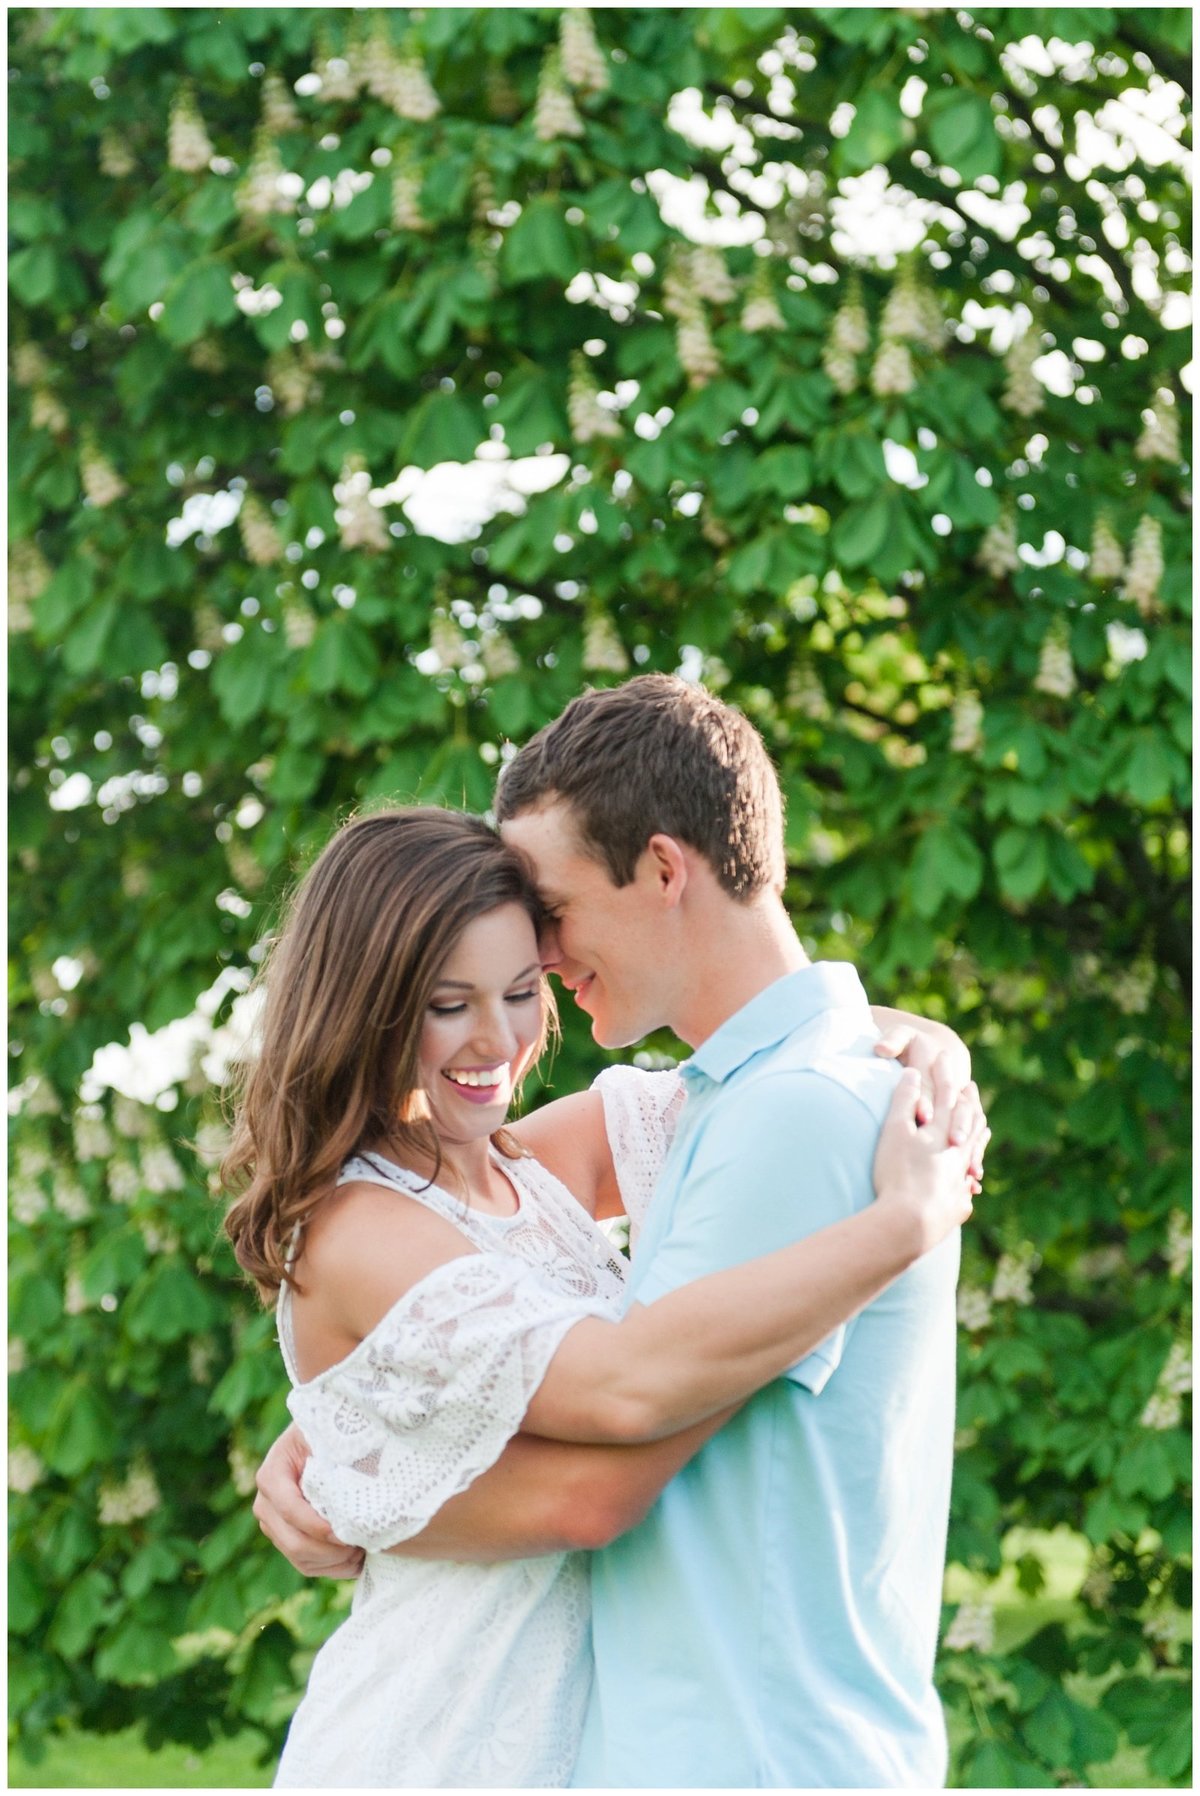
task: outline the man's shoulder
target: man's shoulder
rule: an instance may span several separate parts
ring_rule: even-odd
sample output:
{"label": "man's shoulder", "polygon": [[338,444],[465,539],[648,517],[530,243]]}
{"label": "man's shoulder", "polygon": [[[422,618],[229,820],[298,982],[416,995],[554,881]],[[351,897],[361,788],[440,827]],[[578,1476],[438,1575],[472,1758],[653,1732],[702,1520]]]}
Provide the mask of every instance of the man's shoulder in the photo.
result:
{"label": "man's shoulder", "polygon": [[731,1089],[743,1101],[773,1105],[795,1100],[807,1109],[812,1104],[830,1103],[849,1114],[858,1105],[877,1126],[886,1113],[898,1074],[896,1064],[873,1053],[878,1034],[870,1014],[855,1007],[826,1010],[747,1063]]}

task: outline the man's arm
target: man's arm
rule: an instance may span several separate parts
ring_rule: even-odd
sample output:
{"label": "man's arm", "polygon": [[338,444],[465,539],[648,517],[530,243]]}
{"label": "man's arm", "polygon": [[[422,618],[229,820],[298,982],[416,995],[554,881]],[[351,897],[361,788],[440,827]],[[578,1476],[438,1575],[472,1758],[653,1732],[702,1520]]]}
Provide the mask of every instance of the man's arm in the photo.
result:
{"label": "man's arm", "polygon": [[[732,1407],[679,1434],[638,1446],[596,1446],[550,1441],[533,1435],[516,1436],[493,1467],[461,1494],[446,1503],[419,1534],[387,1550],[396,1555],[427,1559],[490,1562],[606,1545],[639,1522],[671,1478],[735,1411]],[[255,1514],[264,1533],[298,1571],[307,1576],[353,1577],[362,1569],[362,1549],[344,1546],[301,1494],[299,1482],[308,1450],[295,1423],[276,1440],[259,1470]]]}

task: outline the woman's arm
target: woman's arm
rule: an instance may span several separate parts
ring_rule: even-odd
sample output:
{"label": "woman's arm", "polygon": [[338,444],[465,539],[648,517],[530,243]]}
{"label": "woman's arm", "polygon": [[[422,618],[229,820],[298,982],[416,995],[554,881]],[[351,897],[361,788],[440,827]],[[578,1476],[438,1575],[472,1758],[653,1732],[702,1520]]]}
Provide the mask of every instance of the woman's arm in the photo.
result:
{"label": "woman's arm", "polygon": [[556,1099],[508,1126],[508,1131],[546,1167],[593,1217],[601,1218],[622,1214],[623,1207],[605,1126],[604,1105],[599,1092],[593,1089]]}

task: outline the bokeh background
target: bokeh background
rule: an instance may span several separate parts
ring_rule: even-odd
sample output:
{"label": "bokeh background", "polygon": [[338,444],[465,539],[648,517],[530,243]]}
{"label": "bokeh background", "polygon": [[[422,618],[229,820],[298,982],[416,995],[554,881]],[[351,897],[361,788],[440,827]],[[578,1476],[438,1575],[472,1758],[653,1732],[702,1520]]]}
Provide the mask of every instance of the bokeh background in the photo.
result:
{"label": "bokeh background", "polygon": [[[1185,1785],[1189,1775],[1189,833],[1189,13],[1176,9],[138,8],[10,10],[10,827],[12,836],[11,1690],[14,1782],[261,1784],[310,1659],[348,1593],[304,1584],[260,1539],[248,1506],[255,1464],[286,1415],[274,1334],[218,1238],[219,1076],[278,897],[338,820],[363,803],[412,798],[485,810],[501,758],[586,684],[677,668],[746,709],[774,751],[788,795],[789,900],[810,952],[857,961],[875,997],[951,1021],[969,1041],[994,1128],[986,1198],[964,1242],[958,1455],[941,1669],[958,1785]],[[548,1087],[574,1089],[605,1059],[571,1018]]]}

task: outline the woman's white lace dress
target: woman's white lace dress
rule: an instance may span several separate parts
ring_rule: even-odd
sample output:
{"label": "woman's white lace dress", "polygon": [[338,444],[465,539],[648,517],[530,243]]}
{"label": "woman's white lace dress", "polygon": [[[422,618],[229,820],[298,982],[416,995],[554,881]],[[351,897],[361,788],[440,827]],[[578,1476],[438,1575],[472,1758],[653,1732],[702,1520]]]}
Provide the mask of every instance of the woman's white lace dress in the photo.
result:
{"label": "woman's white lace dress", "polygon": [[[521,1425],[526,1409],[565,1333],[583,1317],[620,1314],[624,1265],[603,1234],[561,1184],[533,1159],[498,1161],[518,1191],[520,1206],[511,1218],[484,1214],[377,1155],[348,1160],[339,1179],[387,1184],[422,1202],[459,1228],[478,1251],[447,1263],[412,1287],[350,1355],[307,1383],[296,1374],[288,1287],[279,1294],[280,1345],[293,1386],[288,1406],[312,1448],[302,1490],[342,1540],[367,1549],[349,1617],[319,1652],[290,1730],[275,1783],[281,1787],[565,1787],[573,1770],[591,1678],[588,1573],[585,1555],[558,1553],[493,1565],[389,1557],[383,1549],[419,1533],[440,1507],[493,1464]],[[669,1142],[681,1083],[674,1076],[618,1067],[597,1080],[626,1207],[636,1230]]]}

